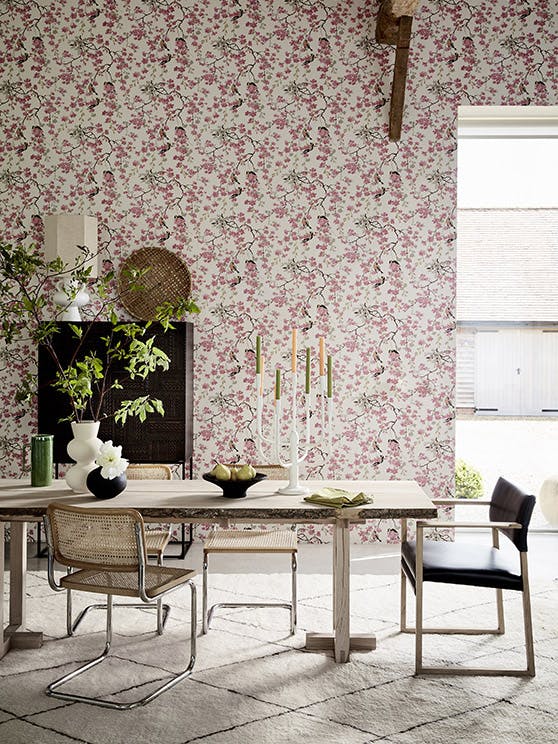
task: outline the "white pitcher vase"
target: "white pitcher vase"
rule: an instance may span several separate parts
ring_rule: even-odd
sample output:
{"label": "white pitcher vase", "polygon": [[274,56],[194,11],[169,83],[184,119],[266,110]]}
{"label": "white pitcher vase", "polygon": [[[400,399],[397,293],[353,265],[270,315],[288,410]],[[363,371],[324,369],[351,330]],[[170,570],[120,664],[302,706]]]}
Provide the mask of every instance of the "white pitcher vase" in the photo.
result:
{"label": "white pitcher vase", "polygon": [[95,460],[98,454],[102,442],[97,436],[99,430],[100,422],[84,421],[82,422],[72,422],[71,425],[74,438],[68,443],[67,448],[68,455],[77,462],[66,473],[65,480],[68,486],[74,491],[80,493],[88,492],[86,482],[89,472],[97,467]]}

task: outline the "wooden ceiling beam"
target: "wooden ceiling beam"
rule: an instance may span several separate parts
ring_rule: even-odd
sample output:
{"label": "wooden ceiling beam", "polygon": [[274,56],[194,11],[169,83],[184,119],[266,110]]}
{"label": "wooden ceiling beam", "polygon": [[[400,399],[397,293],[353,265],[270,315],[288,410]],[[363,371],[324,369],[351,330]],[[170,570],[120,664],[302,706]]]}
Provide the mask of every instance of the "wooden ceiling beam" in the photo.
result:
{"label": "wooden ceiling beam", "polygon": [[392,142],[400,140],[405,95],[405,91],[412,23],[412,16],[418,5],[419,0],[384,0],[379,11],[376,29],[376,39],[378,43],[388,44],[396,47],[396,52],[390,108],[389,138]]}
{"label": "wooden ceiling beam", "polygon": [[389,119],[389,137],[390,141],[399,141],[401,137],[401,133],[405,95],[406,80],[408,64],[410,40],[412,24],[412,17],[403,15],[400,19],[395,61]]}

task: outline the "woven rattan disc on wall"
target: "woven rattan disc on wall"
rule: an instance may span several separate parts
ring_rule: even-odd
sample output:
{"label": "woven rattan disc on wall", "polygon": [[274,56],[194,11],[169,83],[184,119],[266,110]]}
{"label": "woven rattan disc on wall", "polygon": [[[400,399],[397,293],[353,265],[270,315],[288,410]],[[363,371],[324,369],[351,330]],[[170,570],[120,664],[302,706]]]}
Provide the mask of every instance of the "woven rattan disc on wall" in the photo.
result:
{"label": "woven rattan disc on wall", "polygon": [[[142,320],[154,320],[156,308],[164,302],[177,303],[180,299],[189,297],[191,290],[191,278],[189,270],[181,258],[167,249],[154,247],[144,247],[133,252],[123,263],[120,268],[118,278],[119,291],[122,304],[133,317]],[[129,290],[130,278],[126,273],[133,269],[139,270],[150,269],[138,281],[142,289]]]}

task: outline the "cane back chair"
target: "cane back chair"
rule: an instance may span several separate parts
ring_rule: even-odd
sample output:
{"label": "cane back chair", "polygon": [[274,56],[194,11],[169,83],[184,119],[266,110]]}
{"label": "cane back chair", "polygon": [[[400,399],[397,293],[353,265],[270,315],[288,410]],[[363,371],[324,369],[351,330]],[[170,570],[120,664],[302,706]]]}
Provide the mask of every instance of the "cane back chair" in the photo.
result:
{"label": "cane back chair", "polygon": [[[144,523],[140,513],[132,509],[102,509],[76,507],[53,503],[48,506],[44,521],[48,547],[48,578],[51,588],[57,591],[69,590],[106,594],[106,628],[105,647],[100,655],[49,684],[46,691],[48,695],[65,700],[88,703],[103,707],[126,710],[145,705],[190,675],[194,667],[196,651],[196,589],[193,580],[194,570],[147,564]],[[142,608],[153,606],[157,611],[157,633],[163,633],[163,598],[171,591],[187,584],[191,592],[190,655],[187,667],[146,696],[132,702],[120,702],[92,696],[61,692],[58,688],[102,662],[109,655],[112,639],[112,612],[114,606]],[[131,597],[141,600],[141,604],[113,604],[113,596]],[[72,570],[57,581],[54,568],[55,562]]]}
{"label": "cane back chair", "polygon": [[[130,464],[126,470],[126,475],[128,480],[172,480],[172,471],[169,465],[161,464]],[[171,535],[170,526],[166,528],[151,528],[147,527],[145,531],[146,539],[146,550],[148,556],[155,556],[159,565],[162,565],[164,552],[169,542]]]}
{"label": "cane back chair", "polygon": [[[526,494],[502,477],[498,479],[490,501],[443,499],[433,501],[438,505],[489,504],[489,522],[444,522],[436,520],[421,520],[416,523],[416,541],[406,540],[406,524],[402,524],[401,569],[401,631],[415,633],[415,674],[428,674],[535,676],[535,665],[527,558],[527,533],[536,497]],[[505,633],[503,598],[503,589],[522,592],[526,656],[526,667],[521,669],[503,669],[456,666],[423,666],[423,635],[429,633],[452,634],[501,634]],[[423,582],[432,582],[494,588],[496,592],[497,628],[489,630],[478,628],[424,628],[423,623]],[[450,543],[424,540],[424,529],[432,527],[478,528],[487,526],[492,529],[492,547],[456,542]],[[416,595],[416,615],[415,628],[408,627],[406,617],[406,586],[408,578]],[[500,550],[499,539],[500,532],[508,538],[517,550],[517,554],[509,555]]]}
{"label": "cane back chair", "polygon": [[[160,464],[135,464],[127,466],[126,475],[128,480],[172,480],[172,470],[168,465]],[[169,542],[171,533],[170,527],[153,529],[145,528],[145,541],[146,553],[148,557],[155,557],[158,565],[162,565],[165,550]],[[72,619],[72,598],[71,589],[67,589],[66,598],[67,602],[66,615],[67,636],[72,636],[86,615],[92,610],[105,609],[105,604],[91,604],[85,607],[77,616],[75,620]],[[167,611],[164,609],[163,625],[166,621]]]}
{"label": "cane back chair", "polygon": [[[258,608],[279,607],[290,611],[290,634],[296,633],[297,613],[297,539],[296,532],[292,530],[235,530],[218,528],[212,531],[204,543],[203,552],[202,599],[202,629],[204,634],[208,632],[216,608],[226,608],[249,607]],[[231,554],[237,553],[260,554],[291,554],[291,602],[216,603],[208,610],[207,588],[208,580],[208,557],[210,553]],[[278,465],[254,465],[255,471],[267,474],[270,480],[283,480],[288,477],[285,469]]]}

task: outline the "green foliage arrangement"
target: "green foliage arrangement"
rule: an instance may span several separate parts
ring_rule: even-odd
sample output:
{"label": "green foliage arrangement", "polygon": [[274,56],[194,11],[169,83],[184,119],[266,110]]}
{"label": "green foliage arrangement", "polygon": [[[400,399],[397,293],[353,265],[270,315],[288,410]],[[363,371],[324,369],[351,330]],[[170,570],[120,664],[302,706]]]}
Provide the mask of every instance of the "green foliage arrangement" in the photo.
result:
{"label": "green foliage arrangement", "polygon": [[[57,320],[64,310],[49,306],[46,291],[52,284],[63,280],[78,291],[89,278],[90,269],[84,266],[92,254],[85,248],[81,248],[83,255],[71,268],[58,258],[53,261],[46,261],[36,246],[11,245],[0,241],[0,341],[3,347],[0,352],[5,361],[16,357],[22,365],[21,350],[26,342],[30,342],[33,350],[43,344],[55,363],[56,373],[53,387],[68,397],[73,413],[68,419],[77,422],[112,417],[123,425],[129,416],[137,416],[142,423],[148,414],[154,412],[164,415],[162,401],[147,395],[123,401],[119,408],[109,414],[102,413],[104,400],[109,390],[122,389],[125,379],[144,379],[153,372],[168,369],[171,359],[155,345],[155,336],[149,335],[150,321],[142,325],[132,322],[121,322],[116,313],[117,300],[122,296],[114,293],[114,272],[110,271],[97,281],[95,289],[100,300],[90,320],[109,319],[111,325],[110,332],[102,339],[102,348],[86,352],[84,346],[90,326],[69,325],[76,340],[76,347],[69,364],[62,364],[52,340],[58,331]],[[165,331],[172,327],[172,319],[180,319],[187,313],[198,313],[199,309],[192,298],[183,298],[177,304],[165,303],[157,310],[155,321],[159,322]],[[36,395],[36,375],[27,371],[18,387],[16,398],[19,403],[28,403]],[[133,270],[129,275],[128,291],[132,292],[142,288],[141,281],[147,270]],[[108,373],[117,362],[125,376],[107,383]]]}
{"label": "green foliage arrangement", "polygon": [[462,460],[456,460],[455,481],[456,498],[469,499],[473,499],[482,498],[484,491],[482,477],[479,472]]}

